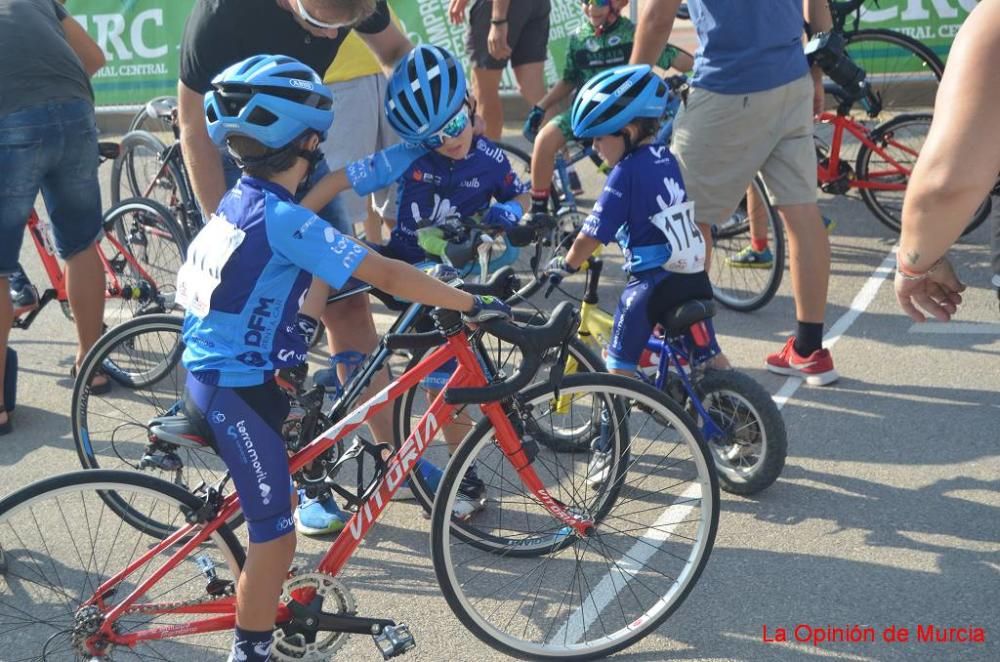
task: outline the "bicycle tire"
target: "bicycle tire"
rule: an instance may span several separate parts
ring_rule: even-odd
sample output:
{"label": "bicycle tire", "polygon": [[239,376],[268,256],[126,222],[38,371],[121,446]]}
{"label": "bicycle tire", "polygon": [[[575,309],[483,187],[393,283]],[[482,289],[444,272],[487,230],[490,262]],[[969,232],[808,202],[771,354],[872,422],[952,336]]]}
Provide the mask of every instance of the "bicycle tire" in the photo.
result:
{"label": "bicycle tire", "polygon": [[[451,516],[463,477],[481,450],[494,446],[490,432],[464,442],[446,469],[432,515],[431,550],[436,575],[447,603],[461,623],[487,645],[519,659],[595,659],[622,650],[654,631],[678,608],[694,587],[710,556],[718,524],[718,483],[710,455],[693,422],[673,401],[654,388],[627,377],[598,373],[566,377],[563,388],[585,390],[631,402],[631,415],[649,416],[676,431],[681,441],[672,444],[654,440],[640,450],[635,442],[629,440],[630,461],[619,473],[618,492],[604,502],[607,511],[594,519],[594,531],[585,538],[563,533],[569,539],[543,558],[515,556],[515,546],[504,552],[471,556],[459,547],[468,529],[458,526]],[[679,461],[663,478],[647,482],[665,460],[652,464],[649,453],[662,453]],[[665,488],[662,483],[675,481],[682,464],[692,468],[695,478]],[[642,510],[621,517],[623,529],[615,528],[615,508],[621,509],[636,503]],[[678,572],[662,571],[648,563],[655,558],[680,566]],[[525,391],[525,400],[547,398],[544,384]],[[633,580],[652,601],[652,606],[638,605],[640,594],[628,586]],[[548,528],[563,531],[547,511],[536,506]],[[571,576],[557,566],[560,556],[577,565]],[[651,587],[660,575],[670,579],[662,594]],[[670,503],[657,518],[658,507],[647,505],[656,498]],[[684,540],[694,540],[691,551],[674,554]],[[580,607],[563,606],[579,593]],[[579,643],[589,630],[596,630],[595,639]],[[687,449],[691,458],[681,461],[677,449]],[[636,540],[635,545],[619,544],[621,536]],[[603,611],[607,621],[621,616],[621,622],[607,625],[601,617]],[[655,519],[649,529],[635,518]],[[561,492],[552,497],[573,508]],[[493,621],[502,621],[513,632],[503,631]],[[633,496],[641,484],[646,491],[641,497]],[[684,526],[686,535],[674,534],[674,528]],[[627,559],[628,569],[622,569],[620,555]],[[609,553],[614,557],[597,559],[591,557]],[[524,598],[514,594],[522,584]],[[688,519],[696,504],[698,516]],[[647,530],[641,537],[629,532]],[[485,587],[473,586],[483,580]]]}
{"label": "bicycle tire", "polygon": [[182,185],[182,174],[174,161],[161,162],[160,158],[167,148],[166,144],[154,135],[146,131],[140,130],[128,133],[122,140],[119,155],[112,164],[111,181],[111,203],[116,204],[125,198],[137,197],[153,199],[171,210],[181,224],[186,225],[181,217],[190,202]]}
{"label": "bicycle tire", "polygon": [[[397,451],[412,432],[413,426],[420,418],[414,414],[415,402],[419,394],[428,389],[419,383],[397,399],[393,407],[393,435]],[[588,372],[605,371],[604,364],[594,352],[574,336],[568,343],[569,355]],[[434,499],[434,492],[419,471],[413,471],[410,476],[409,487],[417,502],[426,512],[430,514]],[[572,438],[543,437],[538,439],[540,443],[560,452],[572,453],[582,450],[577,435]],[[528,311],[514,310],[515,320],[527,324],[543,324],[545,320]],[[442,452],[443,442],[439,436],[427,441],[427,450],[424,457],[431,461],[434,455]],[[418,350],[413,352],[405,370],[410,370],[422,360],[429,350]],[[489,350],[490,354],[503,355],[503,348],[497,344],[497,351]],[[491,335],[487,342],[498,342]],[[588,437],[582,448],[586,448],[590,441]]]}
{"label": "bicycle tire", "polygon": [[[932,121],[931,114],[904,114],[880,125],[873,132],[881,148],[886,151],[893,150],[889,158],[912,171],[917,159],[915,152],[919,153]],[[903,202],[906,189],[893,191],[870,188],[859,188],[861,198],[878,221],[897,234],[901,231]],[[870,181],[873,172],[878,173],[881,168],[877,165],[873,166],[873,161],[883,157],[863,143],[858,154],[855,169],[858,181],[863,182]],[[961,234],[966,235],[973,231],[989,217],[992,207],[991,197],[989,193]],[[909,138],[908,151],[893,147],[900,144],[900,135],[905,131],[910,131],[913,137]],[[889,167],[896,168],[895,164],[890,163]]]}
{"label": "bicycle tire", "polygon": [[[762,491],[775,482],[783,470],[787,453],[787,434],[783,419],[770,394],[750,376],[735,370],[706,370],[693,386],[704,408],[726,435],[720,439],[706,439],[706,443],[711,452],[719,478],[720,488],[733,494],[748,495]],[[697,411],[689,404],[686,411],[697,419]],[[741,418],[740,409],[748,412],[749,419]],[[752,463],[742,461],[753,457],[758,458]],[[754,455],[745,454],[747,448]]]}
{"label": "bicycle tire", "polygon": [[[139,508],[172,513],[178,526],[185,524],[182,508],[197,509],[202,501],[168,482],[127,472],[93,470],[61,474],[33,483],[0,500],[0,546],[5,552],[5,562],[0,570],[0,631],[4,632],[5,650],[13,650],[30,659],[83,659],[70,639],[85,604],[98,604],[94,612],[103,616],[129,596],[134,588],[182,545],[186,538],[151,558],[134,572],[124,576],[94,603],[94,591],[153,547],[146,531],[131,528],[104,512],[102,501],[110,493],[129,497]],[[182,604],[187,599],[210,600],[198,578],[202,573],[199,564],[211,565],[218,578],[236,581],[246,561],[245,552],[230,528],[223,523],[204,543],[159,578],[144,600]],[[193,615],[132,613],[121,616],[121,628],[159,627],[204,617]],[[190,656],[191,639],[139,643],[138,648],[150,645],[144,652],[159,659],[179,659]],[[217,656],[231,645],[231,631],[219,632],[199,637],[200,659]],[[152,532],[156,540],[162,539],[162,532]]]}
{"label": "bicycle tire", "polygon": [[[106,229],[113,229],[117,239],[132,255],[155,281],[155,286],[158,293],[175,291],[178,271],[185,260],[190,241],[185,231],[170,210],[156,200],[145,198],[130,198],[119,202],[105,213],[104,220]],[[151,248],[161,247],[159,252],[151,252]],[[126,214],[137,214],[131,218],[126,218]],[[172,309],[172,296],[168,307]]]}
{"label": "bicycle tire", "polygon": [[865,69],[866,79],[881,100],[883,110],[896,113],[908,108],[933,107],[938,85],[944,70],[944,65],[940,58],[927,46],[906,34],[886,29],[862,29],[845,34],[845,47],[851,58]]}
{"label": "bicycle tire", "polygon": [[[179,469],[171,471],[144,460],[149,442],[147,430],[148,420],[175,410],[183,397],[186,373],[181,363],[183,344],[181,338],[182,318],[164,313],[139,317],[113,328],[101,337],[84,358],[74,385],[71,404],[71,426],[77,455],[83,469],[124,469],[142,475],[167,475],[180,487],[189,491],[197,490],[200,485],[216,485],[227,472],[225,464],[212,448],[179,448],[173,451],[182,465]],[[100,395],[91,394],[90,382],[99,372],[104,374],[114,383],[111,392]],[[130,521],[138,516],[127,505],[119,502],[112,496],[106,502],[118,516]],[[243,523],[242,512],[228,522],[233,529]]]}
{"label": "bicycle tire", "polygon": [[762,181],[758,174],[751,183],[763,205],[767,219],[769,243],[773,250],[773,262],[769,268],[763,269],[733,267],[728,262],[731,257],[750,244],[750,227],[747,206],[748,195],[744,197],[728,220],[711,228],[713,252],[709,272],[713,287],[714,298],[728,308],[741,312],[752,312],[763,307],[772,300],[780,286],[783,277],[786,255],[786,246],[782,222],[768,196]]}

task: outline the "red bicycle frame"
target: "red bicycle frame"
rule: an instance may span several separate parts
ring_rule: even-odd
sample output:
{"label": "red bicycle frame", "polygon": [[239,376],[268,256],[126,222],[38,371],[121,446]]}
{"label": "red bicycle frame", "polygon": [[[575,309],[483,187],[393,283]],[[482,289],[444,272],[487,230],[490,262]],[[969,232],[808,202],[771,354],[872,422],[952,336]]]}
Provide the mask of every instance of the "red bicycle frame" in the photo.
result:
{"label": "red bicycle frame", "polygon": [[[38,307],[23,319],[18,318],[14,321],[17,328],[27,328],[40,310],[50,301],[54,299],[63,302],[69,301],[64,270],[56,255],[45,228],[36,212],[32,209],[27,222],[27,229],[34,243],[51,286],[42,295]],[[105,299],[120,298],[133,298],[134,293],[126,290],[111,263],[98,242],[97,251],[106,277],[105,290]],[[102,230],[104,239],[110,243],[114,250],[118,252],[135,272],[136,276],[156,287],[156,283],[130,252],[109,232]]]}
{"label": "red bicycle frame", "polygon": [[[476,388],[486,386],[487,382],[479,361],[469,344],[467,332],[462,330],[412,368],[290,458],[290,472],[295,473],[315,460],[390,403],[417,385],[426,377],[452,359],[457,359],[458,367],[398,451],[388,461],[385,473],[374,491],[361,505],[318,565],[318,571],[332,575],[338,574],[381,515],[394,494],[403,484],[444,421],[449,420],[456,406],[444,402],[444,391],[449,388]],[[157,544],[136,560],[102,584],[86,604],[105,609],[104,599],[117,585],[166,549],[188,538],[167,560],[118,604],[108,610],[101,628],[88,643],[92,646],[99,642],[131,647],[140,642],[231,629],[235,626],[235,597],[210,598],[199,604],[140,603],[139,599],[240,509],[238,497],[234,492],[225,498],[216,517],[202,525],[185,525]],[[548,493],[534,469],[502,405],[496,401],[478,405],[496,429],[497,442],[525,485],[554,517],[584,536],[594,523],[572,514]],[[118,634],[113,628],[117,620],[132,613],[155,614],[202,614],[210,617],[179,625],[166,626]],[[276,623],[291,620],[291,613],[285,605],[278,605]],[[307,601],[313,597],[307,589],[295,598]]]}
{"label": "red bicycle frame", "polygon": [[[871,150],[882,158],[894,168],[887,170],[869,171],[865,179],[850,178],[849,187],[883,190],[905,190],[911,170],[892,158],[883,147],[871,139],[871,131],[845,115],[825,112],[818,117],[821,123],[833,125],[833,136],[831,140],[827,167],[817,162],[817,178],[821,185],[838,180],[843,175],[840,171],[840,153],[845,130],[851,134]],[[912,156],[915,160],[919,152],[889,138],[887,144]],[[894,181],[879,181],[890,176]]]}

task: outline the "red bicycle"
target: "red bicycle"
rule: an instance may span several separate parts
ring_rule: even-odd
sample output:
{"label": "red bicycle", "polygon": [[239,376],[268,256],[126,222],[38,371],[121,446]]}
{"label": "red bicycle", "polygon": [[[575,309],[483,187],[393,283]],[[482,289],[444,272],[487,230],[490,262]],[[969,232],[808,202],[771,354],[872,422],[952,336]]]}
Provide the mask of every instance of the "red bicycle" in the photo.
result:
{"label": "red bicycle", "polygon": [[[635,380],[601,373],[579,373],[529,386],[549,349],[563,345],[575,329],[576,314],[562,303],[545,326],[525,327],[494,321],[469,334],[456,312],[435,311],[437,332],[389,337],[393,349],[433,349],[423,360],[289,459],[295,474],[311,463],[322,463],[330,480],[344,465],[373,463],[372,478],[347,502],[356,512],[312,573],[290,572],[282,590],[271,656],[275,661],[327,660],[351,633],[372,636],[383,658],[399,655],[416,645],[408,627],[391,619],[359,616],[350,590],[337,577],[417,463],[443,422],[475,403],[483,415],[451,459],[437,491],[431,526],[432,561],[445,598],[460,621],[488,645],[520,658],[585,659],[608,655],[650,634],[677,608],[694,586],[711,553],[718,520],[718,483],[704,444],[690,419],[660,392]],[[0,632],[14,658],[113,660],[117,653],[159,659],[206,659],[208,650],[228,651],[235,618],[235,585],[246,556],[228,524],[241,507],[226,478],[196,495],[144,473],[92,470],[52,477],[0,500]],[[385,447],[361,441],[330,459],[329,450],[372,416],[453,358],[459,366],[397,452],[383,460]],[[532,432],[574,429],[589,425],[607,462],[600,477],[587,470],[596,451],[556,452],[535,440]],[[463,477],[472,465],[487,484],[488,507],[465,523],[451,517]],[[523,356],[514,375],[501,375],[480,341],[485,331],[510,344]]]}
{"label": "red bicycle", "polygon": [[[844,195],[856,188],[868,208],[881,223],[896,233],[900,232],[902,206],[907,184],[930,127],[932,115],[921,113],[903,113],[870,129],[850,116],[850,109],[857,99],[846,96],[838,86],[827,90],[840,102],[835,113],[825,112],[820,115],[818,124],[833,129],[828,144],[817,136],[816,142],[818,186],[827,194]],[[840,156],[846,131],[861,143],[854,167]],[[991,200],[988,195],[962,234],[967,234],[980,225],[991,212]],[[881,109],[880,98],[871,98],[869,102],[869,116],[876,117]]]}
{"label": "red bicycle", "polygon": [[[176,273],[185,256],[188,242],[169,210],[153,200],[135,198],[121,201],[105,212],[102,222],[103,234],[96,246],[105,274],[105,325],[112,326],[139,314],[172,310]],[[45,306],[54,299],[59,302],[66,317],[72,319],[64,271],[56,255],[55,244],[48,226],[33,209],[27,221],[27,231],[34,243],[50,285],[37,299],[39,304],[15,310],[14,328],[27,329]],[[119,148],[116,143],[99,143],[102,162],[117,157]]]}

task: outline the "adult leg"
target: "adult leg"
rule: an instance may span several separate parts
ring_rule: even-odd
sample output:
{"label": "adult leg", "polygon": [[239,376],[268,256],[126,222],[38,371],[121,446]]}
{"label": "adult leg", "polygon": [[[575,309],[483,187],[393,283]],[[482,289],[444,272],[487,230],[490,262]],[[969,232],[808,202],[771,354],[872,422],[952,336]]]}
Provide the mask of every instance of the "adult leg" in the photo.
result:
{"label": "adult leg", "polygon": [[546,93],[546,88],[544,78],[544,62],[532,62],[513,67],[515,77],[521,95],[527,103],[533,106],[537,104]]}
{"label": "adult leg", "polygon": [[533,191],[544,192],[549,190],[552,184],[553,173],[556,153],[567,143],[562,130],[558,127],[558,118],[544,125],[536,138],[533,147],[531,170],[531,185]]}
{"label": "adult leg", "polygon": [[474,94],[478,102],[477,108],[485,123],[485,136],[494,141],[501,139],[503,127],[503,109],[499,91],[500,83],[504,69],[474,68],[472,74],[472,83]]}

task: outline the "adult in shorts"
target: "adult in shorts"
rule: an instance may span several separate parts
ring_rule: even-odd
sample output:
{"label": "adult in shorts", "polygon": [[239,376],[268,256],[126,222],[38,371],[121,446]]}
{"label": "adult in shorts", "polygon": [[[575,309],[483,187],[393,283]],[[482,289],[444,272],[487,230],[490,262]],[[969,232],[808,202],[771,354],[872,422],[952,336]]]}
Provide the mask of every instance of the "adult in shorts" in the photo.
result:
{"label": "adult in shorts", "polygon": [[[0,64],[0,263],[0,376],[5,375],[8,334],[14,320],[8,278],[19,271],[18,259],[27,220],[40,190],[50,217],[57,253],[66,263],[67,290],[79,340],[74,365],[78,365],[100,335],[103,322],[104,294],[104,272],[94,245],[101,232],[102,208],[97,170],[99,163],[94,99],[89,77],[104,65],[104,53],[60,3],[53,0],[0,0],[0,40],[5,54]],[[0,436],[11,431],[10,419],[0,392]],[[100,376],[90,387],[105,392],[110,386],[106,376]]]}
{"label": "adult in shorts", "polygon": [[[832,23],[827,0],[691,0],[687,3],[699,39],[690,94],[676,121],[671,145],[681,167],[689,197],[695,201],[695,215],[707,237],[711,226],[726,220],[738,205],[755,173],[760,172],[788,232],[792,285],[796,307],[797,329],[780,351],[765,358],[768,371],[802,378],[811,385],[827,385],[839,379],[830,352],[822,347],[830,265],[830,247],[817,202],[812,118],[823,106],[822,73],[818,66],[810,66],[803,51],[803,29],[806,21],[813,32],[830,30]],[[633,63],[652,63],[667,43],[680,0],[646,0],[639,19],[632,59]]]}
{"label": "adult in shorts", "polygon": [[[485,136],[493,141],[500,140],[504,120],[499,88],[502,76],[509,62],[513,70],[520,94],[529,105],[534,106],[545,95],[544,64],[546,60],[549,31],[550,0],[474,0],[469,13],[469,24],[466,34],[466,51],[472,63],[472,77],[473,93],[479,105],[479,110],[485,122]],[[456,24],[463,22],[468,0],[450,0],[449,13],[452,22]]]}

